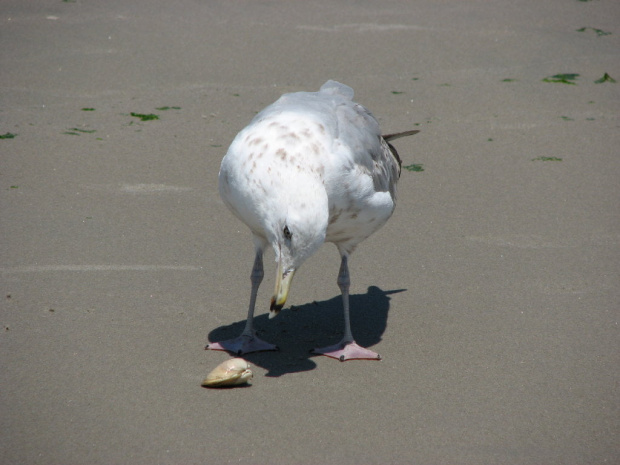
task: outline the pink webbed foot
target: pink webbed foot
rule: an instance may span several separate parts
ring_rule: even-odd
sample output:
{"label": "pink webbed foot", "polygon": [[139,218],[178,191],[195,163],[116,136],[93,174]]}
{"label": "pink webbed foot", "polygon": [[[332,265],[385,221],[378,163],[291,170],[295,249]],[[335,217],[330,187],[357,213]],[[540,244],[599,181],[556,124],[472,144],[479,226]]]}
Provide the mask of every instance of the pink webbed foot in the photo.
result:
{"label": "pink webbed foot", "polygon": [[276,345],[268,343],[255,336],[240,335],[239,337],[228,340],[218,342],[210,343],[205,347],[205,350],[215,350],[228,351],[238,355],[254,352],[265,351],[275,351],[280,349]]}
{"label": "pink webbed foot", "polygon": [[311,353],[323,355],[337,359],[341,361],[360,359],[377,360],[381,360],[381,356],[378,354],[368,349],[361,347],[354,341],[349,342],[341,341],[340,343],[330,346],[322,348],[313,349]]}

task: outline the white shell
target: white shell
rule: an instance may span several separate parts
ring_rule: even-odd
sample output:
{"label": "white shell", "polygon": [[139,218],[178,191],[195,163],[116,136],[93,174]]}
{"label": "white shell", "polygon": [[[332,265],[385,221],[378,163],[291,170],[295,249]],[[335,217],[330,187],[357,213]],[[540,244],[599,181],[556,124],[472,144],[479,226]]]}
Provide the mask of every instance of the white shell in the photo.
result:
{"label": "white shell", "polygon": [[214,370],[210,372],[206,378],[202,381],[202,386],[209,387],[217,387],[237,385],[247,383],[253,376],[249,363],[243,359],[239,358],[234,358],[226,361],[217,366]]}

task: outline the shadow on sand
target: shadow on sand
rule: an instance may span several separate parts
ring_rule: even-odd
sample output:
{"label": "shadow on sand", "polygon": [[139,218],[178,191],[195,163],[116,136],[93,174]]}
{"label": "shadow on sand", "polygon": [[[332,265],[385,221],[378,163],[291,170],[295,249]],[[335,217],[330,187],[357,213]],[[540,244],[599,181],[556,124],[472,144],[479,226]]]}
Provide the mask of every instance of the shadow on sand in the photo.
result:
{"label": "shadow on sand", "polygon": [[[322,356],[309,353],[311,349],[337,343],[342,338],[344,331],[342,297],[338,295],[334,298],[324,301],[310,303],[285,309],[276,318],[269,320],[267,313],[255,317],[255,329],[259,337],[278,346],[280,351],[250,353],[241,356],[251,363],[267,370],[266,376],[277,377],[285,374],[313,370],[316,366],[312,358]],[[350,294],[350,300],[352,333],[359,345],[370,348],[380,342],[386,327],[390,300],[389,295],[405,291],[405,289],[384,291],[375,286],[370,286],[366,294]],[[229,325],[218,327],[209,333],[209,342],[220,341],[238,336],[244,328],[245,319]]]}

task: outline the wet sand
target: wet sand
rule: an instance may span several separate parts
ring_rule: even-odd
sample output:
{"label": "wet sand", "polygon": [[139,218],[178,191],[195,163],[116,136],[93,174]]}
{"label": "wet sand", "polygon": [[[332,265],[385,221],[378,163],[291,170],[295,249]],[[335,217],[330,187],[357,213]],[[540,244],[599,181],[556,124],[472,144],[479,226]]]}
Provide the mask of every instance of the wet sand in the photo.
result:
{"label": "wet sand", "polygon": [[[536,1],[237,2],[211,1],[12,1],[0,5],[0,136],[0,174],[1,370],[0,464],[24,464],[519,464],[616,463],[620,461],[619,382],[620,172],[619,83],[595,83],[606,74],[620,81],[620,8],[616,2]],[[420,129],[418,136],[395,141],[404,162],[396,213],[384,228],[360,245],[350,261],[353,329],[359,343],[379,352],[384,360],[341,362],[307,353],[311,348],[338,341],[342,328],[337,249],[329,244],[299,270],[290,296],[291,309],[268,321],[267,312],[275,275],[272,252],[265,257],[266,276],[259,294],[256,323],[263,338],[280,346],[280,352],[247,355],[255,374],[251,387],[221,390],[200,388],[203,377],[229,354],[202,350],[207,342],[238,333],[247,312],[253,251],[249,231],[225,207],[217,194],[218,165],[233,137],[258,111],[287,91],[316,90],[329,78],[353,86],[357,100],[372,110],[386,132]],[[560,73],[568,83],[542,81]]]}

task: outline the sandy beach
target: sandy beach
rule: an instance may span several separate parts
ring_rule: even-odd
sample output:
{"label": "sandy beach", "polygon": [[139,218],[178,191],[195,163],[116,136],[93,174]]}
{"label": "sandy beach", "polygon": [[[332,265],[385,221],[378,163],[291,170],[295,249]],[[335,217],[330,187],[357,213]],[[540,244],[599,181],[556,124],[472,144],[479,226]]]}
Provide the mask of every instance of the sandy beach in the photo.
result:
{"label": "sandy beach", "polygon": [[[432,1],[174,1],[4,0],[0,5],[0,399],[0,464],[383,464],[620,464],[620,3],[606,0]],[[343,327],[336,247],[328,243],[297,272],[288,307],[274,320],[267,317],[276,268],[272,251],[265,256],[265,277],[258,296],[256,325],[262,337],[282,350],[245,355],[255,374],[250,386],[220,390],[200,387],[204,376],[231,355],[203,349],[208,342],[237,335],[245,324],[253,253],[250,231],[222,204],[217,187],[219,164],[233,138],[257,112],[286,92],[317,89],[330,78],[353,87],[356,100],[372,110],[386,133],[416,129],[421,133],[395,142],[403,161],[396,212],[386,226],[358,247],[350,259],[352,324],[359,343],[381,354],[384,360],[342,362],[308,353],[311,348],[339,341]]]}

